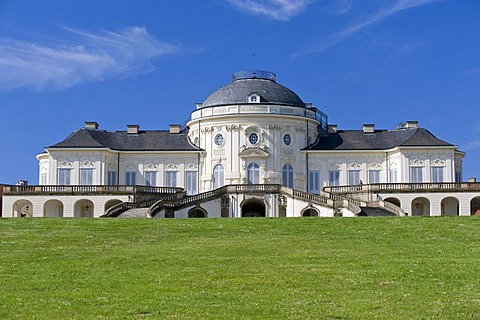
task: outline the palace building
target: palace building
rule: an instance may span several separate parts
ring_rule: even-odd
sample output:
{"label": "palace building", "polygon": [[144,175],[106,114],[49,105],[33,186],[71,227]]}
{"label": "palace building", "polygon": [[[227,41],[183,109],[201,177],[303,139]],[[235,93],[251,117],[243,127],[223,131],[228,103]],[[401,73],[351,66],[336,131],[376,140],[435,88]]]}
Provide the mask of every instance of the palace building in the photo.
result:
{"label": "palace building", "polygon": [[39,162],[39,185],[3,186],[2,217],[10,217],[246,217],[257,216],[276,217],[386,215],[470,215],[480,208],[480,187],[473,183],[462,182],[462,160],[465,155],[457,146],[440,139],[414,121],[407,121],[396,129],[378,129],[372,124],[364,124],[357,130],[344,130],[328,122],[327,115],[276,81],[276,74],[264,71],[234,72],[232,82],[211,93],[203,103],[197,103],[186,125],[170,125],[169,130],[142,130],[139,125],[128,125],[125,131],[104,130],[95,122],[85,122],[85,127],[76,130],[63,140],[48,147],[37,158]]}

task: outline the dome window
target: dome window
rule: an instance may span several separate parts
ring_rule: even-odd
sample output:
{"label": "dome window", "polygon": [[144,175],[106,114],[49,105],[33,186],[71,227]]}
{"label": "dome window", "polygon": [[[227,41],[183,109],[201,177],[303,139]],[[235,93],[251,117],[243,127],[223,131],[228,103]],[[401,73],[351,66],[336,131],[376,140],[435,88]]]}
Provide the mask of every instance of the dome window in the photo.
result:
{"label": "dome window", "polygon": [[248,96],[248,102],[251,103],[259,103],[260,101],[260,96],[257,94],[252,94]]}
{"label": "dome window", "polygon": [[258,143],[259,139],[259,137],[257,133],[255,132],[251,132],[249,136],[249,140],[250,144],[254,145]]}
{"label": "dome window", "polygon": [[221,134],[217,134],[214,139],[215,145],[219,146],[223,146],[224,142],[224,136]]}

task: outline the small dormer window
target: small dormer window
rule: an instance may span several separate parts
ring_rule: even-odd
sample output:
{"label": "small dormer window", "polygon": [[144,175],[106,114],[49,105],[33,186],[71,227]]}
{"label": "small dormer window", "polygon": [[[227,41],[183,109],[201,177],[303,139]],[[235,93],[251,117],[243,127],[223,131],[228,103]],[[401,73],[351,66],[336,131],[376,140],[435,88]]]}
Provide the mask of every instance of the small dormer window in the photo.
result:
{"label": "small dormer window", "polygon": [[257,94],[251,94],[248,98],[248,102],[251,103],[256,103],[260,102],[260,96]]}

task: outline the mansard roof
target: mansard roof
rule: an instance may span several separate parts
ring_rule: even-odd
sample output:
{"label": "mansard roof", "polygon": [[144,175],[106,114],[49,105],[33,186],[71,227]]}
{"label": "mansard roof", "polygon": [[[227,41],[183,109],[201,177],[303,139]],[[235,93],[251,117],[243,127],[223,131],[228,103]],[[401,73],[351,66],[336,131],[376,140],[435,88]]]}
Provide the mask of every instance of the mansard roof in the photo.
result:
{"label": "mansard roof", "polygon": [[330,133],[325,136],[319,136],[315,143],[305,148],[304,150],[386,150],[398,147],[453,147],[455,146],[437,138],[427,130],[423,128],[403,128],[394,130],[376,130],[372,133],[366,133],[361,130],[339,130],[335,133]]}
{"label": "mansard roof", "polygon": [[82,128],[75,131],[63,141],[48,147],[57,149],[64,148],[107,148],[120,151],[197,151],[201,150],[190,143],[186,133],[182,132],[177,134],[170,133],[169,130],[139,130],[137,134],[128,133],[127,131],[110,131],[87,128]]}

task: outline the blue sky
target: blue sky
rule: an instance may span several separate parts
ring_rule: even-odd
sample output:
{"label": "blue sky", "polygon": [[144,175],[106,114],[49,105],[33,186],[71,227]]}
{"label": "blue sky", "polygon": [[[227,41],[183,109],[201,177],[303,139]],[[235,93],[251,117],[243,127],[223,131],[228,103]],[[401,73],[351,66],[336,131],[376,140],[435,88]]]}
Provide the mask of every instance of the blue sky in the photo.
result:
{"label": "blue sky", "polygon": [[38,164],[35,157],[44,147],[61,141],[86,121],[97,121],[104,130],[125,130],[127,124],[139,124],[142,129],[167,129],[170,123],[182,123],[194,108],[216,89],[230,82],[233,71],[253,69],[253,52],[256,69],[274,71],[277,75],[277,81],[295,91],[306,102],[310,102],[329,115],[329,122],[338,124],[339,129],[360,129],[363,123],[375,123],[378,129],[394,129],[400,121],[415,120],[440,138],[457,145],[467,153],[464,163],[464,178],[480,176],[480,120],[480,0],[166,0],[108,1],[72,0],[42,1],[0,0],[0,183],[14,183],[19,179],[27,179],[32,184],[38,184]]}

